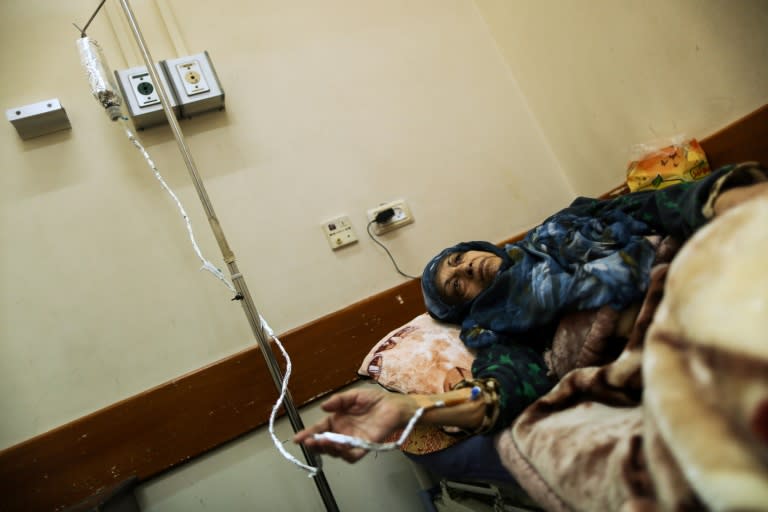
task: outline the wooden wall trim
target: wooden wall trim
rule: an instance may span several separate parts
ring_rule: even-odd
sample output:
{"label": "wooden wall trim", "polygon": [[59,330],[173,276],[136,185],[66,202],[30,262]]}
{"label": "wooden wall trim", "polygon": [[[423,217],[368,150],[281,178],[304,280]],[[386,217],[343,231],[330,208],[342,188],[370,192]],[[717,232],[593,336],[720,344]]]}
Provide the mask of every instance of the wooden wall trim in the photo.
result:
{"label": "wooden wall trim", "polygon": [[704,139],[700,141],[704,149],[711,167],[715,169],[726,164],[747,161],[756,161],[768,166],[768,103]]}
{"label": "wooden wall trim", "polygon": [[[101,489],[133,476],[144,481],[247,433],[266,423],[277,393],[259,349],[254,347],[216,362],[16,445],[0,451],[0,507],[3,511],[60,510],[79,502]],[[424,311],[419,282],[414,280],[385,291],[279,336],[295,364],[290,390],[297,407],[357,380],[356,370],[368,350],[388,332]],[[768,104],[701,141],[713,169],[727,163],[747,160],[757,160],[768,164]]]}

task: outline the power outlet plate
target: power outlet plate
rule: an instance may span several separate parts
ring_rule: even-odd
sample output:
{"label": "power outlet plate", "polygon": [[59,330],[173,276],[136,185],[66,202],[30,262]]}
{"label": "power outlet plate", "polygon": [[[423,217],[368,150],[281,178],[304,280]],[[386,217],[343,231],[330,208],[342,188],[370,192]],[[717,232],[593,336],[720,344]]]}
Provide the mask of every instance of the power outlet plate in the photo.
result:
{"label": "power outlet plate", "polygon": [[399,228],[414,222],[414,218],[405,200],[400,199],[380,205],[367,211],[367,215],[369,222],[374,220],[379,213],[390,208],[394,209],[394,216],[386,222],[382,223],[378,223],[374,222],[371,227],[374,235],[380,235]]}
{"label": "power outlet plate", "polygon": [[359,241],[353,229],[348,216],[342,216],[324,222],[321,226],[330,246],[334,250],[335,250]]}

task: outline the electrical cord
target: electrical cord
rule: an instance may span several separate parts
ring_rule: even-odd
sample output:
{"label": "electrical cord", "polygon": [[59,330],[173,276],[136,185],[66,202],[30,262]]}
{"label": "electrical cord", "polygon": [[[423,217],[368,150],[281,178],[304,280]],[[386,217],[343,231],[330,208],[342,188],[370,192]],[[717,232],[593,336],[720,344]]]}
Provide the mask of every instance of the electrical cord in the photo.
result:
{"label": "electrical cord", "polygon": [[376,223],[383,223],[392,218],[395,214],[394,209],[390,208],[378,213],[376,217],[367,224],[367,231],[371,239],[382,248],[384,249],[392,262],[397,272],[401,275],[410,279],[419,279],[419,277],[407,274],[400,269],[391,253],[386,246],[379,241],[374,235],[371,230],[371,226]]}

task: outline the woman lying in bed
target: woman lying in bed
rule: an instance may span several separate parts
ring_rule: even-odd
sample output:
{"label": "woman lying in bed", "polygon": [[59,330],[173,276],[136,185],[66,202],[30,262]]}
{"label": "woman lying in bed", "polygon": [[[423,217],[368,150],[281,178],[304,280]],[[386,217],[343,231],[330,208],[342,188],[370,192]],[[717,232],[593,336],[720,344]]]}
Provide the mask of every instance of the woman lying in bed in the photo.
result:
{"label": "woman lying in bed", "polygon": [[625,319],[617,322],[616,336],[625,335],[621,326],[633,324],[638,304],[647,288],[656,249],[647,237],[651,235],[671,236],[683,242],[710,219],[757,195],[768,195],[768,171],[755,163],[724,167],[700,181],[649,192],[640,192],[605,200],[580,198],[529,232],[524,239],[501,248],[486,242],[467,242],[444,250],[432,259],[423,272],[422,287],[428,312],[439,320],[461,325],[461,339],[477,353],[472,370],[474,381],[461,383],[452,391],[437,395],[406,395],[376,390],[352,390],[334,395],[322,405],[330,415],[295,436],[294,441],[312,449],[353,462],[364,456],[367,450],[312,437],[315,433],[334,432],[380,442],[405,425],[419,408],[427,409],[420,421],[427,424],[455,426],[473,433],[495,432],[509,426],[525,408],[555,385],[542,355],[550,345],[555,326],[564,313],[609,306]]}

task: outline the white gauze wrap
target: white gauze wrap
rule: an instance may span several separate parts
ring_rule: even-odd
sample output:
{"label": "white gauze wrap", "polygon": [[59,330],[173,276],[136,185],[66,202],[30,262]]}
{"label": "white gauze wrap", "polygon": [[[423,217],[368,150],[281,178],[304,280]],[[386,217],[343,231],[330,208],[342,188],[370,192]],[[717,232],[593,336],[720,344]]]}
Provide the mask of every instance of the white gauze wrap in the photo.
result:
{"label": "white gauze wrap", "polygon": [[105,109],[111,120],[115,121],[122,116],[122,99],[112,74],[109,69],[100,47],[95,41],[87,37],[83,37],[76,40],[81,62],[86,70],[93,95]]}

